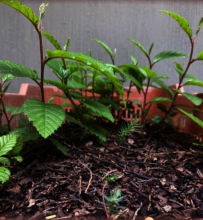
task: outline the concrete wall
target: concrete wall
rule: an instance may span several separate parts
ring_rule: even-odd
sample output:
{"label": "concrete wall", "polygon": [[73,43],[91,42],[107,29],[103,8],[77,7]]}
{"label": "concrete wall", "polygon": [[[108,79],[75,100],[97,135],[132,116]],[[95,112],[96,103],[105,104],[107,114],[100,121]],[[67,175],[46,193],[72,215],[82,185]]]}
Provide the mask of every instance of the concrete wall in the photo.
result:
{"label": "concrete wall", "polygon": [[[153,56],[164,50],[178,50],[185,53],[190,53],[190,43],[188,37],[174,20],[165,14],[157,12],[159,10],[165,10],[174,12],[179,14],[187,19],[194,33],[201,16],[203,16],[203,0],[197,0],[186,1],[180,0],[80,0],[49,0],[50,3],[47,9],[47,13],[43,23],[44,31],[53,35],[61,45],[64,45],[68,37],[71,37],[71,44],[68,50],[76,52],[86,52],[91,49],[94,58],[110,63],[110,59],[104,50],[91,39],[95,38],[105,42],[112,50],[117,47],[116,64],[131,63],[130,55],[134,55],[139,61],[139,65],[148,65],[147,59],[134,44],[126,39],[132,38],[139,42],[148,50],[152,42],[156,43],[151,55]],[[29,68],[35,69],[39,73],[40,68],[39,55],[39,45],[37,33],[33,32],[33,26],[26,18],[16,11],[0,3],[0,59],[22,64]],[[174,69],[174,64],[170,59],[159,63],[154,66],[154,71],[163,75],[168,74],[171,78],[166,82],[170,85],[178,82],[178,76]],[[188,73],[193,74],[203,80],[203,62],[200,61],[193,64]],[[32,82],[31,80],[23,78],[19,78],[14,80],[8,92],[18,92],[21,82]],[[38,8],[42,1],[36,0],[21,0],[22,3],[28,5],[38,16]],[[194,56],[203,50],[203,29],[199,34],[195,45]],[[203,88],[197,87],[187,87],[187,91],[192,92],[202,92]],[[45,76],[46,79],[54,79],[52,72],[46,67]],[[54,50],[53,46],[44,39],[44,48]],[[185,67],[188,59],[179,58],[178,61]]]}

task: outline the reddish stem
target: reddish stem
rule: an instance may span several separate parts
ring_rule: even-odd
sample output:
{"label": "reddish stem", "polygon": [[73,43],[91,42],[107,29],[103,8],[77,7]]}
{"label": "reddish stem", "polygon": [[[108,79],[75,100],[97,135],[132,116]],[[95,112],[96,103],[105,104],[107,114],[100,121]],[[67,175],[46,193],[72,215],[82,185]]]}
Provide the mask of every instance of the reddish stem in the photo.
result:
{"label": "reddish stem", "polygon": [[108,220],[109,218],[109,217],[107,209],[105,203],[104,195],[104,191],[106,184],[104,184],[102,190],[102,198],[104,207],[106,214]]}

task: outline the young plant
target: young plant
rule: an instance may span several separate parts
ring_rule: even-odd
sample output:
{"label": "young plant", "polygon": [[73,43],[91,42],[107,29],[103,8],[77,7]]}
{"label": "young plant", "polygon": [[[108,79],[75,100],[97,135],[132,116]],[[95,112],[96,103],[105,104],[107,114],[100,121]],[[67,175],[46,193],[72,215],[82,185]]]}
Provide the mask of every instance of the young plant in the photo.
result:
{"label": "young plant", "polygon": [[[121,195],[121,191],[115,187],[113,195],[111,191],[110,195],[111,194],[109,197],[104,194],[104,190],[106,186],[109,182],[113,182],[119,179],[121,177],[115,175],[112,177],[106,176],[104,173],[105,181],[104,179],[104,184],[102,190],[102,198],[103,202],[97,201],[105,206],[104,207],[106,214],[108,220],[110,215],[121,215],[124,213],[120,213],[117,209],[120,208],[126,208],[124,207],[119,206],[119,202],[120,202],[128,195],[122,196]],[[105,203],[105,198],[107,201],[107,203]]]}
{"label": "young plant", "polygon": [[[7,165],[10,166],[10,162],[9,158],[14,159],[15,159],[19,162],[22,162],[22,157],[20,156],[12,156],[15,155],[22,149],[23,145],[23,139],[21,136],[11,135],[5,135],[1,137],[0,138],[0,164],[2,163]],[[0,167],[0,183],[2,183],[2,184],[8,180],[10,175],[11,175],[9,170],[8,169],[4,167]],[[5,157],[2,157],[3,156]]]}
{"label": "young plant", "polygon": [[[47,138],[60,149],[58,142],[48,137],[54,133],[54,131],[66,120],[73,122],[82,127],[82,129],[87,128],[88,132],[97,136],[101,141],[105,141],[107,132],[106,130],[98,126],[95,120],[99,118],[113,122],[115,121],[109,109],[111,104],[112,105],[116,106],[106,98],[102,97],[99,102],[96,100],[95,93],[101,91],[100,86],[103,86],[102,94],[107,90],[105,80],[112,83],[122,98],[123,96],[123,88],[118,79],[114,74],[113,68],[106,65],[102,62],[94,59],[90,56],[80,53],[69,52],[68,49],[70,42],[70,37],[63,48],[62,48],[54,37],[48,33],[44,32],[42,22],[45,17],[46,9],[48,5],[43,3],[39,8],[39,19],[30,8],[16,0],[12,1],[8,0],[0,0],[0,2],[9,6],[20,12],[22,14],[32,23],[38,35],[39,41],[39,45],[41,68],[39,76],[35,70],[29,69],[20,64],[16,64],[9,61],[0,60],[0,74],[4,74],[5,77],[8,73],[15,77],[29,77],[40,87],[41,93],[41,101],[36,99],[30,99],[26,100],[23,106],[23,112],[36,129],[43,138]],[[54,96],[46,104],[46,98],[44,95],[44,83],[55,86],[64,92],[63,98],[67,98],[69,102],[68,105],[71,105],[73,109],[73,113],[65,113],[63,107],[67,106],[67,103],[60,106],[51,103]],[[58,78],[58,80],[48,80],[44,79],[44,71],[46,65],[50,67],[52,71]],[[55,51],[46,50],[46,54],[44,57],[43,43],[42,38],[44,37],[50,41],[56,49]],[[93,94],[91,97],[85,97],[83,91],[88,91]],[[90,77],[91,81],[89,84],[83,79]],[[19,132],[26,133],[22,128]],[[105,77],[104,81],[101,76]],[[92,86],[92,88],[87,87]]]}

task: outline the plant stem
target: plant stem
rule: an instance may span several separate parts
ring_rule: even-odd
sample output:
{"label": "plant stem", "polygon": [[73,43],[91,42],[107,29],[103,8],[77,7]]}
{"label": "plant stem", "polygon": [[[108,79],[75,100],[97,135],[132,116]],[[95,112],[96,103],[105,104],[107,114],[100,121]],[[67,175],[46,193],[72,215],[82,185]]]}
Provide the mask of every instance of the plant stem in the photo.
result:
{"label": "plant stem", "polygon": [[[34,27],[36,28],[39,38],[40,48],[40,52],[41,68],[41,80],[40,85],[42,100],[45,104],[44,91],[44,86],[43,88],[44,80],[44,67],[45,65],[43,55],[43,45],[42,38],[41,29],[39,30],[37,26]],[[42,28],[42,25],[40,25],[38,26]],[[40,22],[42,22],[41,20]]]}
{"label": "plant stem", "polygon": [[102,198],[104,207],[106,214],[108,220],[109,218],[109,217],[107,209],[105,203],[104,195],[104,191],[106,184],[104,184],[102,190]]}
{"label": "plant stem", "polygon": [[6,118],[8,126],[8,130],[10,131],[11,130],[10,123],[10,119],[9,121],[8,117],[4,104],[3,100],[3,96],[1,94],[0,100],[2,105],[3,111],[3,112]]}

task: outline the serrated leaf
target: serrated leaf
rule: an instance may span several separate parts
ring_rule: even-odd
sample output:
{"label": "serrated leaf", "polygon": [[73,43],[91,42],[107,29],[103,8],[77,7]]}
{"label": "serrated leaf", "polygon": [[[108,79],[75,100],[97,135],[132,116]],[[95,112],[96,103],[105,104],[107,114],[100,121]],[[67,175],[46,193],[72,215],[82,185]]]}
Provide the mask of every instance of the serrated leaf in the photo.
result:
{"label": "serrated leaf", "polygon": [[181,109],[177,108],[179,111],[183,113],[190,118],[195,122],[202,127],[203,127],[203,121],[202,121],[196,117],[189,113]]}
{"label": "serrated leaf", "polygon": [[[49,61],[45,64],[48,66],[53,70],[57,72],[57,74],[61,75],[60,74],[61,67],[62,68],[64,68],[64,64],[62,60],[59,60],[53,59]],[[69,61],[65,60],[65,64],[67,68],[68,66],[69,65],[73,65],[73,63]]]}
{"label": "serrated leaf", "polygon": [[11,116],[13,117],[19,114],[22,114],[24,111],[23,106],[17,106],[19,107],[14,107],[14,110],[13,108]]}
{"label": "serrated leaf", "polygon": [[89,132],[96,136],[103,142],[107,141],[106,140],[107,131],[100,126],[93,124],[95,125],[87,126]]}
{"label": "serrated leaf", "polygon": [[87,101],[82,101],[80,102],[86,106],[86,107],[90,109],[94,112],[98,113],[100,116],[100,117],[102,116],[106,118],[112,122],[114,122],[114,119],[109,109],[104,105],[95,101],[91,101],[89,100]]}
{"label": "serrated leaf", "polygon": [[179,90],[174,89],[177,93],[182,94],[184,96],[197,106],[199,106],[201,104],[203,100],[202,99],[195,96],[189,93],[179,91]]}
{"label": "serrated leaf", "polygon": [[2,183],[6,182],[9,178],[10,174],[11,175],[9,170],[8,169],[4,167],[0,167],[0,180]]}
{"label": "serrated leaf", "polygon": [[111,80],[118,92],[124,100],[123,95],[123,88],[121,84],[120,83],[119,79],[115,76],[113,71],[111,67],[106,66],[103,62],[95,60],[90,56],[80,53],[69,52],[59,51],[60,50],[54,51],[46,50],[47,54],[50,58],[63,58],[68,59],[75,62],[81,63],[81,64],[89,66],[93,68],[97,71],[104,75],[109,79]]}
{"label": "serrated leaf", "polygon": [[161,80],[156,78],[152,78],[152,81],[156,83],[164,89],[168,94],[171,98],[175,95],[174,94],[170,88]]}
{"label": "serrated leaf", "polygon": [[8,134],[10,135],[5,135],[1,137],[0,138],[0,156],[7,154],[15,145],[17,141],[17,137],[14,135],[12,135]]}
{"label": "serrated leaf", "polygon": [[148,54],[146,50],[145,50],[143,46],[134,40],[130,38],[127,40],[129,40],[135,44],[147,57],[148,55]]}
{"label": "serrated leaf", "polygon": [[197,57],[198,60],[203,60],[203,51],[199,53]]}
{"label": "serrated leaf", "polygon": [[46,104],[39,100],[35,99],[27,99],[24,105],[24,111],[25,113],[28,117],[29,121],[32,121],[34,125],[41,135],[45,138],[46,138],[50,135],[61,125],[64,120],[66,115],[62,107],[54,104]]}
{"label": "serrated leaf", "polygon": [[184,83],[184,87],[186,85],[193,85],[203,87],[203,81],[192,79],[188,80]]}
{"label": "serrated leaf", "polygon": [[66,149],[67,148],[63,146],[58,140],[51,138],[48,139],[51,140],[52,143],[65,155],[67,155]]}
{"label": "serrated leaf", "polygon": [[149,100],[148,103],[159,102],[165,101],[164,102],[166,101],[169,102],[174,102],[170,99],[165,97],[156,97],[154,98]]}
{"label": "serrated leaf", "polygon": [[66,120],[67,120],[74,123],[78,124],[80,127],[84,128],[85,127],[81,122],[67,114],[66,115]]}
{"label": "serrated leaf", "polygon": [[17,129],[13,129],[12,132],[11,130],[9,134],[20,135],[24,136],[23,137],[23,141],[25,142],[31,140],[35,140],[40,137],[39,133],[36,129],[30,128],[15,128]]}
{"label": "serrated leaf", "polygon": [[17,136],[17,141],[14,147],[9,153],[12,155],[14,155],[18,153],[22,150],[23,144],[23,136]]}
{"label": "serrated leaf", "polygon": [[2,82],[7,82],[5,81],[11,80],[15,78],[12,74],[5,74],[7,75],[3,75],[0,79]]}
{"label": "serrated leaf", "polygon": [[103,42],[96,39],[91,39],[93,40],[102,46],[110,56],[112,58],[113,58],[113,54],[110,48],[104,43]]}
{"label": "serrated leaf", "polygon": [[9,167],[10,165],[10,160],[9,159],[4,157],[0,157],[0,163],[4,163],[8,165]]}
{"label": "serrated leaf", "polygon": [[0,0],[0,2],[5,4],[17,10],[18,11],[26,17],[32,22],[34,26],[37,26],[38,25],[40,21],[36,15],[28,6],[24,5],[22,5],[20,1],[14,0],[15,1],[5,0]]}
{"label": "serrated leaf", "polygon": [[18,162],[22,162],[23,160],[24,159],[20,156],[13,156],[15,157],[11,157],[17,160]]}
{"label": "serrated leaf", "polygon": [[164,11],[160,11],[158,12],[162,12],[169,15],[170,16],[178,22],[183,30],[187,33],[189,37],[192,37],[192,31],[187,20],[179,15],[172,12]]}
{"label": "serrated leaf", "polygon": [[168,79],[168,76],[160,75],[156,73],[150,69],[146,66],[142,66],[142,68],[146,75],[150,78],[163,78]]}
{"label": "serrated leaf", "polygon": [[61,50],[61,47],[57,41],[53,36],[53,35],[50,34],[45,32],[41,32],[41,33],[44,37],[50,41],[57,50]]}
{"label": "serrated leaf", "polygon": [[38,76],[34,70],[29,69],[24,66],[20,64],[16,64],[6,60],[0,60],[0,74],[11,74],[16,77],[28,77],[32,79],[38,79]]}
{"label": "serrated leaf", "polygon": [[184,57],[182,58],[186,57],[190,57],[188,56],[190,55],[182,53],[178,51],[174,51],[170,50],[172,51],[164,51],[157,54],[154,58],[154,62],[157,62],[161,60],[175,58],[180,57]]}

